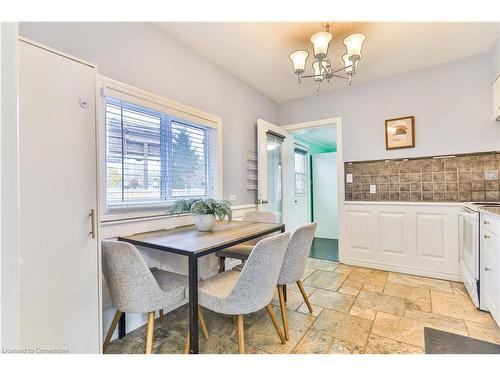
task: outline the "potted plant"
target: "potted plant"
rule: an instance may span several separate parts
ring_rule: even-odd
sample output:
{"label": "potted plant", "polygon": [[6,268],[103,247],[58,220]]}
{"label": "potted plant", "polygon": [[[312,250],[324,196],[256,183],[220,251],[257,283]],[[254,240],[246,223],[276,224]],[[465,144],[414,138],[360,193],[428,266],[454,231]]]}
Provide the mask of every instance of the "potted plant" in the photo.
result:
{"label": "potted plant", "polygon": [[221,221],[227,219],[229,223],[232,218],[232,211],[230,203],[224,200],[215,200],[210,198],[206,199],[194,198],[189,199],[184,199],[175,201],[169,210],[169,213],[174,214],[192,213],[194,217],[194,223],[199,231],[210,231],[214,228],[216,217]]}

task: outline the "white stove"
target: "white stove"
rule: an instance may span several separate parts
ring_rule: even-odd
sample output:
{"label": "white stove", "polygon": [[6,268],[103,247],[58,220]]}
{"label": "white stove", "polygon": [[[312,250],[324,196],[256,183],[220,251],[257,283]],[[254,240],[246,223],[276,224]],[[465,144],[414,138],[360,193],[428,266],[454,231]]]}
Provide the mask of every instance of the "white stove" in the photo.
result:
{"label": "white stove", "polygon": [[465,202],[462,207],[459,214],[460,232],[460,263],[464,284],[468,291],[474,303],[479,309],[487,311],[487,309],[481,301],[480,264],[481,260],[480,237],[480,207],[500,206],[500,202]]}

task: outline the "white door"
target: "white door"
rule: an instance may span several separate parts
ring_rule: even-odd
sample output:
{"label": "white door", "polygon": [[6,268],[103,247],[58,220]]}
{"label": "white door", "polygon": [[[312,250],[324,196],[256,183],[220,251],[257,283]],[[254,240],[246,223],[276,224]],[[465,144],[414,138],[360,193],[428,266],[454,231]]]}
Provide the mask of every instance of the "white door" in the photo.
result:
{"label": "white door", "polygon": [[19,302],[20,314],[19,325],[20,347],[30,348],[67,350],[71,353],[98,353],[100,349],[99,327],[98,252],[98,239],[90,233],[95,226],[90,215],[91,209],[97,214],[95,72],[92,67],[20,40],[19,51],[19,109],[20,217],[20,292]]}
{"label": "white door", "polygon": [[339,239],[338,230],[339,218],[338,195],[337,152],[331,152],[313,155],[312,160],[312,178],[313,192],[312,196],[313,202],[313,220],[318,223],[317,226],[315,237],[331,239]]}
{"label": "white door", "polygon": [[259,119],[257,123],[258,145],[258,195],[257,204],[258,210],[274,212],[279,222],[284,223],[287,230],[292,231],[295,229],[293,207],[294,209],[292,190],[293,185],[294,157],[293,149],[294,145],[293,136],[281,127]]}

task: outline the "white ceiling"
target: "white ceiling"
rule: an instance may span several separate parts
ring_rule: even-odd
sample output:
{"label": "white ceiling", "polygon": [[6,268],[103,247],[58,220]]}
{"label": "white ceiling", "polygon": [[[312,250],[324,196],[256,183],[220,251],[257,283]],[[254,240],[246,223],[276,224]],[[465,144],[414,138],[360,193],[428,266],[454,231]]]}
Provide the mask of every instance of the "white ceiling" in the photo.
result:
{"label": "white ceiling", "polygon": [[309,144],[312,144],[323,148],[328,149],[336,148],[337,141],[336,136],[336,129],[335,124],[331,126],[322,127],[314,128],[310,128],[298,130],[292,132],[296,139],[300,140]]}
{"label": "white ceiling", "polygon": [[[312,60],[312,49],[309,40],[312,34],[322,30],[321,22],[313,23],[262,22],[258,23],[215,23],[165,22],[156,24],[171,35],[196,51],[203,56],[249,84],[262,93],[280,103],[298,97],[315,94],[315,83],[309,78],[299,87],[288,56],[295,49],[306,49],[311,53],[307,63],[310,71]],[[330,30],[333,35],[329,56],[334,66],[342,67],[341,56],[346,52],[341,40],[352,32],[362,32],[367,36],[363,49],[363,55],[354,84],[419,69],[486,52],[492,47],[498,32],[498,23],[391,23],[387,22],[369,23],[354,23],[341,22],[333,24]],[[345,87],[345,81],[334,79],[321,90]]]}

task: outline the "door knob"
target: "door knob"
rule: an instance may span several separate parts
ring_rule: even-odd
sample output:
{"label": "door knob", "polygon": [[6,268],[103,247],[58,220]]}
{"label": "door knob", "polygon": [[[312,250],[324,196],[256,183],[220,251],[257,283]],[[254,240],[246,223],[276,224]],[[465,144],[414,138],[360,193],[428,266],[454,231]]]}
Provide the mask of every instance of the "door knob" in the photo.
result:
{"label": "door knob", "polygon": [[488,235],[484,235],[484,236],[485,239],[489,239],[491,237]]}
{"label": "door knob", "polygon": [[490,224],[489,221],[484,220],[483,222],[485,225],[489,225]]}
{"label": "door knob", "polygon": [[262,200],[261,203],[263,204],[267,204],[268,202],[268,200]]}
{"label": "door knob", "polygon": [[491,268],[489,268],[485,266],[484,269],[486,272],[491,271]]}

